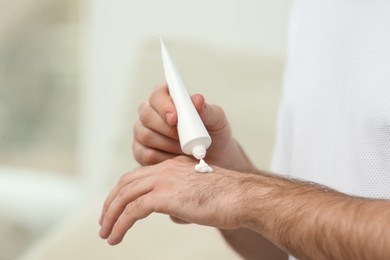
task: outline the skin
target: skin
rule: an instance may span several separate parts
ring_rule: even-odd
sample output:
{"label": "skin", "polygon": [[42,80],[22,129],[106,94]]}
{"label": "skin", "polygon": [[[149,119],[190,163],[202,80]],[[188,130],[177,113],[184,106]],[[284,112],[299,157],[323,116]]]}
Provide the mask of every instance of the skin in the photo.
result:
{"label": "skin", "polygon": [[120,243],[126,233],[137,221],[146,217],[154,212],[170,215],[177,223],[194,223],[219,228],[228,243],[245,259],[287,259],[287,252],[301,259],[390,259],[390,202],[386,200],[374,200],[352,197],[319,185],[285,178],[256,170],[238,144],[232,137],[230,128],[222,109],[216,106],[206,104],[202,95],[194,95],[192,99],[213,140],[213,144],[208,151],[207,159],[213,166],[214,174],[198,174],[193,169],[196,161],[181,154],[175,127],[177,120],[177,116],[166,86],[162,85],[156,88],[148,101],[139,108],[139,119],[134,128],[133,152],[139,163],[145,166],[123,175],[104,203],[102,215],[100,219],[100,236],[113,245]]}

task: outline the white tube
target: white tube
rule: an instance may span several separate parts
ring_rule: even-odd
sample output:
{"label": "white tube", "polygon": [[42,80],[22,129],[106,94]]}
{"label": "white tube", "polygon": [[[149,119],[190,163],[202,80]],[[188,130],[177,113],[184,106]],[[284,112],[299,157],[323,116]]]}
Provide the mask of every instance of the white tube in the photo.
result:
{"label": "white tube", "polygon": [[162,40],[160,38],[161,42],[162,57],[166,80],[168,84],[169,92],[177,111],[178,119],[177,127],[181,148],[184,153],[193,156],[198,159],[203,159],[206,155],[206,149],[211,145],[211,138],[194,106],[183,82]]}

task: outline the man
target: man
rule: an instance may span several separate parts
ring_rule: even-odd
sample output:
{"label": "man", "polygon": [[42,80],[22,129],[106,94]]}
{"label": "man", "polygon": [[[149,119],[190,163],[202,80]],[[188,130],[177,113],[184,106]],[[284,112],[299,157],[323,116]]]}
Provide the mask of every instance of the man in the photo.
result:
{"label": "man", "polygon": [[106,200],[100,222],[102,226],[100,235],[113,245],[119,243],[128,229],[138,220],[146,217],[153,212],[168,214],[177,222],[190,222],[219,228],[229,244],[246,259],[287,259],[288,254],[301,259],[390,259],[390,74],[388,70],[390,66],[390,2],[377,0],[363,1],[320,0],[316,1],[297,0],[294,4],[291,20],[289,47],[283,96],[280,111],[278,136],[274,160],[274,171],[290,178],[258,171],[232,136],[229,125],[220,106],[206,104],[203,95],[193,95],[192,99],[213,140],[213,144],[207,152],[207,159],[214,169],[213,174],[200,174],[193,171],[195,161],[181,155],[176,129],[177,115],[165,84],[156,88],[147,102],[140,107],[139,119],[134,128],[133,152],[136,159],[143,167],[123,176]]}

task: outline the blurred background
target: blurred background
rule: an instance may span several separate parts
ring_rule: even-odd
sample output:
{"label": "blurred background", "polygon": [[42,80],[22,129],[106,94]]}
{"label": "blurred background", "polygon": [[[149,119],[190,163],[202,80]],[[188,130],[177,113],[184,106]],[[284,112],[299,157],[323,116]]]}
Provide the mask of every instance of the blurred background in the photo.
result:
{"label": "blurred background", "polygon": [[164,1],[151,0],[139,1],[69,0],[65,1],[31,0],[14,1],[0,0],[0,260],[17,259],[239,259],[222,240],[215,229],[193,225],[174,225],[167,216],[155,215],[137,223],[120,246],[110,247],[97,237],[100,208],[107,193],[122,174],[138,166],[131,155],[132,126],[136,119],[138,105],[147,98],[155,86],[164,81],[158,36],[163,38],[185,82],[190,93],[202,93],[208,102],[218,104],[224,108],[232,126],[234,134],[257,166],[262,169],[268,169],[270,165],[285,56],[290,0],[207,0],[189,1],[170,0]]}

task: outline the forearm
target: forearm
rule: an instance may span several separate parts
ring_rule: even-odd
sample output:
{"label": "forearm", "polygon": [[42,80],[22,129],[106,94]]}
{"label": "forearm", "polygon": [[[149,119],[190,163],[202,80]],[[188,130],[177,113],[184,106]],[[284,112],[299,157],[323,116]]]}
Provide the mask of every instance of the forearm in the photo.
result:
{"label": "forearm", "polygon": [[244,226],[257,232],[299,259],[390,259],[390,201],[373,200],[352,197],[317,185],[271,176],[256,176],[256,180],[247,187],[251,196],[244,200],[247,201],[244,212],[246,217]]}
{"label": "forearm", "polygon": [[223,168],[243,172],[254,172],[258,171],[254,164],[253,164],[248,156],[242,148],[240,144],[233,137],[228,143],[221,153],[218,157],[221,161],[214,163]]}
{"label": "forearm", "polygon": [[[221,234],[229,245],[240,255],[246,260],[254,259],[258,260],[265,259],[269,259],[280,260],[287,259],[287,254],[266,239],[258,233],[252,230],[241,228],[237,229],[229,230],[220,230]],[[227,147],[223,156],[224,162],[222,167],[233,170],[249,172],[257,172],[256,168],[242,148],[240,144],[234,139],[231,139],[231,141]]]}

